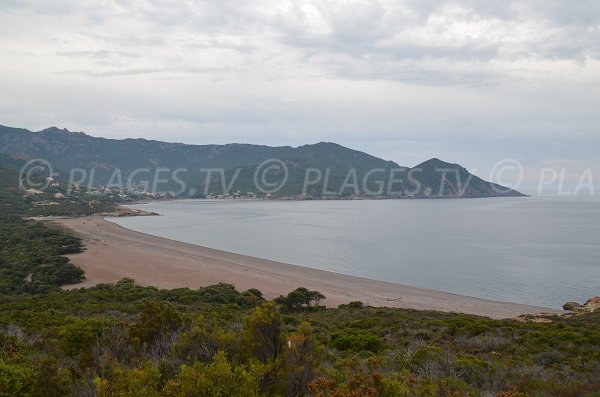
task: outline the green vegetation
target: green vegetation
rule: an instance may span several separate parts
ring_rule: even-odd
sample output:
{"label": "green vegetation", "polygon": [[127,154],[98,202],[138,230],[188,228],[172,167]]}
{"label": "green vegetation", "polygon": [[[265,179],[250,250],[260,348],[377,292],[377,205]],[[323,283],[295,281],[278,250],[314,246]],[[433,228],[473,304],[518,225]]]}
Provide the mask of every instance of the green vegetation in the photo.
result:
{"label": "green vegetation", "polygon": [[571,319],[555,318],[552,324],[523,323],[512,320],[493,320],[465,315],[400,309],[344,306],[336,309],[310,310],[282,313],[282,306],[264,300],[256,290],[239,292],[229,285],[223,284],[193,290],[187,289],[165,290],[138,286],[126,279],[114,285],[99,285],[93,288],[4,296],[0,317],[0,395],[157,396],[423,396],[593,396],[600,386],[600,315],[592,313]]}
{"label": "green vegetation", "polygon": [[[35,209],[28,198],[23,197],[22,192],[18,190],[18,173],[13,169],[0,167],[0,296],[28,293],[42,293],[57,289],[62,285],[80,282],[84,277],[83,271],[69,262],[65,255],[81,252],[83,248],[81,241],[70,233],[56,226],[44,225],[36,221],[22,219],[21,216],[35,214]],[[66,214],[83,214],[77,207],[90,208],[89,203],[83,203],[73,206]],[[59,211],[63,207],[59,205],[50,207],[61,215],[66,215]],[[6,162],[7,158],[1,158],[2,162]]]}
{"label": "green vegetation", "polygon": [[19,294],[25,292],[47,292],[62,285],[80,282],[83,278],[83,271],[72,264],[63,255],[81,252],[83,248],[80,239],[60,229],[46,226],[36,222],[17,219],[11,220],[0,220],[0,261],[2,265],[0,271],[0,296],[6,294]]}
{"label": "green vegetation", "polygon": [[0,396],[84,396],[113,397],[271,396],[360,397],[367,396],[496,397],[600,396],[600,313],[589,313],[570,318],[553,317],[551,323],[520,322],[515,320],[493,320],[476,316],[428,311],[369,307],[358,301],[329,310],[320,305],[323,295],[302,287],[270,302],[256,289],[241,292],[226,283],[193,290],[185,288],[166,290],[139,286],[129,279],[88,288],[62,290],[58,285],[79,280],[84,274],[63,256],[83,249],[80,240],[64,230],[17,217],[29,208],[19,195],[5,188],[0,196],[4,203],[0,227]]}

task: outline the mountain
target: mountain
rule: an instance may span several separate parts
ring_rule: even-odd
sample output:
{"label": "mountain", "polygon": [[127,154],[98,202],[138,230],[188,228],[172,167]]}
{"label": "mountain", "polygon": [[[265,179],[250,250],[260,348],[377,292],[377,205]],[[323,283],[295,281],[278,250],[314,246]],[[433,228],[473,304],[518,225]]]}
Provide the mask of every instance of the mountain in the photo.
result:
{"label": "mountain", "polygon": [[0,153],[19,159],[43,159],[67,173],[59,177],[67,180],[70,174],[77,183],[115,187],[121,184],[143,185],[149,190],[164,191],[171,190],[184,195],[201,196],[207,193],[242,192],[271,193],[275,196],[309,195],[313,197],[347,196],[428,197],[466,197],[521,196],[519,192],[486,182],[475,176],[459,165],[432,159],[410,168],[332,143],[325,142],[297,147],[275,147],[245,144],[207,145],[191,145],[142,139],[128,139],[118,140],[94,137],[81,132],[74,132],[54,127],[35,132],[24,129],[0,126]]}

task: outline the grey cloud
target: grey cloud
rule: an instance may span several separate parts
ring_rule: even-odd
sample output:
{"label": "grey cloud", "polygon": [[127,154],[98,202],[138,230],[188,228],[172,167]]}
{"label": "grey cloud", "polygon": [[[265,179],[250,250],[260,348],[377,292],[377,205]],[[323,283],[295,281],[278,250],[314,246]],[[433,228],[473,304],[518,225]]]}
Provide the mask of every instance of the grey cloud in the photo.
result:
{"label": "grey cloud", "polygon": [[251,2],[241,2],[233,0],[187,2],[175,1],[155,1],[144,1],[140,7],[129,7],[123,4],[131,18],[148,22],[167,32],[172,29],[184,27],[192,31],[208,32],[213,34],[228,33],[248,33],[255,28],[260,26],[260,15],[256,11]]}
{"label": "grey cloud", "polygon": [[190,73],[195,74],[200,73],[204,74],[217,73],[224,73],[236,70],[232,68],[196,67],[166,67],[164,68],[131,68],[119,69],[97,70],[75,69],[59,71],[58,74],[69,75],[69,74],[84,75],[90,77],[108,77],[121,76],[144,75],[167,73]]}
{"label": "grey cloud", "polygon": [[57,73],[67,75],[72,74],[85,75],[91,77],[104,77],[123,76],[142,75],[160,73],[165,71],[164,69],[154,68],[137,68],[133,69],[127,69],[111,70],[103,71],[81,70],[64,70]]}
{"label": "grey cloud", "polygon": [[23,10],[45,15],[63,15],[71,13],[74,8],[73,2],[66,0],[47,1],[31,0],[3,0],[0,4],[0,10]]}
{"label": "grey cloud", "polygon": [[597,26],[600,22],[600,3],[595,0],[582,0],[574,1],[552,0],[539,0],[535,2],[535,9],[546,18],[562,25],[581,26]]}
{"label": "grey cloud", "polygon": [[436,86],[485,86],[498,82],[501,78],[493,73],[480,70],[431,70],[423,67],[421,63],[411,62],[404,64],[394,64],[387,66],[380,65],[372,68],[358,67],[351,67],[346,63],[336,62],[332,62],[327,64],[336,76],[352,80],[397,81],[402,82],[409,81],[413,84],[419,85]]}
{"label": "grey cloud", "polygon": [[134,48],[139,47],[158,47],[168,45],[164,35],[153,33],[146,34],[142,36],[138,35],[129,35],[117,34],[113,35],[88,33],[84,33],[84,35],[90,38],[101,41],[108,45],[114,45]]}
{"label": "grey cloud", "polygon": [[[283,44],[305,50],[305,61],[314,61],[319,58],[314,54],[343,54],[359,60],[376,59],[385,62],[438,59],[454,62],[468,61],[485,63],[495,59],[512,60],[520,58],[559,59],[582,61],[588,58],[598,58],[600,54],[600,2],[537,1],[533,2],[511,1],[495,3],[465,0],[459,2],[429,1],[403,1],[407,8],[399,11],[393,7],[384,8],[380,2],[363,3],[361,11],[347,15],[331,8],[325,3],[318,3],[315,9],[326,31],[314,33],[310,28],[316,17],[302,12],[300,4],[291,8],[287,15],[281,16],[275,21]],[[431,81],[463,81],[451,73],[446,76],[440,71],[438,76],[432,76]],[[390,79],[397,79],[405,74],[388,66]],[[385,78],[385,68],[375,66],[377,78]],[[352,68],[339,68],[345,78],[352,77]],[[488,73],[467,73],[467,82],[479,75],[485,78]],[[449,24],[439,26],[431,20],[436,16]],[[366,68],[365,72],[357,71],[357,79],[372,74]],[[416,31],[423,32],[424,38],[413,37]],[[453,15],[452,8],[462,7]],[[456,24],[456,31],[443,29],[452,29],[452,23]],[[469,31],[470,26],[481,31]]]}
{"label": "grey cloud", "polygon": [[[380,0],[340,3],[320,0],[279,2],[275,1],[241,2],[232,0],[183,2],[170,0],[120,1],[106,7],[87,5],[78,7],[66,1],[48,2],[28,0],[22,3],[10,2],[3,6],[47,13],[84,14],[86,20],[92,18],[101,29],[83,32],[86,36],[103,41],[105,46],[114,47],[114,55],[138,52],[142,47],[157,48],[185,47],[191,50],[220,49],[235,51],[249,60],[260,62],[260,58],[253,58],[262,48],[272,51],[298,51],[294,58],[324,75],[363,80],[372,75],[374,79],[429,81],[433,84],[487,83],[504,78],[501,71],[489,71],[486,64],[494,60],[511,62],[522,58],[559,59],[577,62],[600,58],[600,2],[593,0],[568,1],[564,0],[511,0],[499,2],[484,2],[476,0],[410,0],[394,1]],[[466,71],[463,78],[451,66],[446,74],[443,69],[420,68],[422,63],[429,60],[440,60],[459,67],[463,61],[482,66],[480,72]],[[84,51],[57,51],[60,56],[108,58],[110,53],[96,50]],[[102,29],[112,23],[130,23],[141,29],[135,33]],[[347,56],[355,60],[345,68],[342,64]],[[403,71],[405,63],[420,70]]]}
{"label": "grey cloud", "polygon": [[230,39],[224,38],[202,38],[200,39],[195,39],[186,43],[186,46],[192,49],[224,49],[233,50],[248,54],[253,52],[257,47],[249,44],[245,44],[242,42],[237,42]]}
{"label": "grey cloud", "polygon": [[98,59],[104,59],[112,57],[125,57],[132,58],[137,57],[140,55],[132,52],[109,50],[87,50],[85,51],[59,51],[55,54],[59,56],[70,57],[78,57]]}

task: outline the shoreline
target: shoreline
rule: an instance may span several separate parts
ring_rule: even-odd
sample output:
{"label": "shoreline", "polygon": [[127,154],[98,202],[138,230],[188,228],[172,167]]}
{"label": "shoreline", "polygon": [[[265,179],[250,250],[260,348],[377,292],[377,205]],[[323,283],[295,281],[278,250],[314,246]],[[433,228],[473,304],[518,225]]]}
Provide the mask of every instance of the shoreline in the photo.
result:
{"label": "shoreline", "polygon": [[272,299],[302,286],[312,290],[318,290],[327,297],[323,302],[328,308],[354,301],[360,301],[371,306],[381,306],[466,313],[495,318],[513,318],[523,314],[536,314],[541,313],[562,314],[562,310],[508,302],[502,302],[425,289],[341,274],[232,253],[154,236],[127,229],[100,216],[89,216],[78,218],[51,219],[55,222],[72,230],[82,238],[86,247],[85,252],[68,256],[73,263],[85,270],[86,278],[82,283],[63,286],[67,289],[88,287],[101,283],[113,283],[125,277],[134,279],[137,284],[167,289],[187,287],[193,289],[223,282],[232,284],[240,291],[255,288],[259,289],[267,299]]}

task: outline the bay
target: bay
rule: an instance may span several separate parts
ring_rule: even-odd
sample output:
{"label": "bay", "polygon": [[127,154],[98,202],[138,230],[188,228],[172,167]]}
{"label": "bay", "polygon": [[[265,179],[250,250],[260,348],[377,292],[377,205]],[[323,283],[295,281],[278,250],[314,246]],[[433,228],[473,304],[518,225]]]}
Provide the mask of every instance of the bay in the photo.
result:
{"label": "bay", "polygon": [[584,301],[600,292],[600,201],[553,198],[488,198],[478,199],[324,201],[200,200],[155,201],[133,207],[158,213],[162,216],[114,218],[108,219],[129,229],[161,237],[242,254],[362,277],[471,296],[558,308],[568,301]]}

